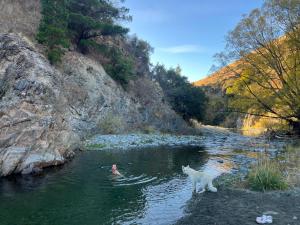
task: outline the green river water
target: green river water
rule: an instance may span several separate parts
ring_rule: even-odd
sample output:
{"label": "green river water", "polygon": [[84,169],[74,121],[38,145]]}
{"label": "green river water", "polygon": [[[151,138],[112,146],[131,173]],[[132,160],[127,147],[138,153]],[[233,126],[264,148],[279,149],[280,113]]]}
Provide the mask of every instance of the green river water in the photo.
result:
{"label": "green river water", "polygon": [[[199,169],[208,161],[208,155],[199,148],[163,148],[123,151],[114,151],[110,152],[96,151],[79,153],[74,160],[60,168],[51,169],[39,177],[21,176],[0,179],[0,225],[47,225],[124,224],[169,224],[174,222],[184,214],[184,205],[192,196],[190,180],[181,173],[181,165],[187,165]],[[111,175],[111,166],[113,162],[117,164],[120,171],[124,174],[125,178],[116,178]]]}
{"label": "green river water", "polygon": [[[185,206],[192,197],[192,185],[188,177],[181,172],[181,165],[189,165],[195,169],[209,170],[217,176],[224,172],[231,172],[237,169],[246,171],[245,167],[255,160],[256,151],[269,151],[271,155],[276,155],[278,150],[282,149],[288,142],[281,142],[271,141],[261,138],[251,138],[228,132],[206,134],[202,147],[164,147],[144,149],[78,152],[75,158],[70,162],[61,167],[47,169],[41,176],[16,176],[0,179],[0,225],[91,225],[114,224],[152,224],[157,225],[172,224],[184,215]],[[112,176],[111,171],[112,164],[117,164],[120,172],[125,176],[123,178]]]}

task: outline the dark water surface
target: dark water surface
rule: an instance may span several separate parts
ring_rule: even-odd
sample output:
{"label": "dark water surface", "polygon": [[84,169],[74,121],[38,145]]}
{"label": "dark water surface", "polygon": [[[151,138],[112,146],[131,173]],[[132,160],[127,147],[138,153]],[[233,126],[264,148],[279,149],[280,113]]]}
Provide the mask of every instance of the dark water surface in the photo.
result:
{"label": "dark water surface", "polygon": [[[129,224],[171,224],[183,216],[184,205],[192,197],[191,182],[181,173],[181,165],[189,165],[196,169],[202,168],[209,162],[209,156],[202,148],[196,147],[189,148],[166,148],[108,152],[98,151],[79,153],[75,159],[61,168],[52,169],[40,177],[23,176],[0,179],[0,225],[69,225]],[[118,165],[120,172],[124,174],[124,178],[116,178],[111,175],[111,166],[114,162]]]}

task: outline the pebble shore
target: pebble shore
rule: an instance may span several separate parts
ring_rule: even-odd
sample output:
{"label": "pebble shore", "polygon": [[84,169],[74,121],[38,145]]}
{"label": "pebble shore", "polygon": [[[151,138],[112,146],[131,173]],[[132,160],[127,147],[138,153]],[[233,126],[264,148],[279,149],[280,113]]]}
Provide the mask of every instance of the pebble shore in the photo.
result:
{"label": "pebble shore", "polygon": [[92,150],[107,150],[114,149],[123,150],[141,148],[147,148],[163,146],[168,146],[172,147],[179,146],[196,146],[203,145],[204,137],[200,136],[190,136],[188,135],[184,136],[180,135],[160,134],[129,134],[125,135],[97,135],[90,139],[85,143],[86,148]]}

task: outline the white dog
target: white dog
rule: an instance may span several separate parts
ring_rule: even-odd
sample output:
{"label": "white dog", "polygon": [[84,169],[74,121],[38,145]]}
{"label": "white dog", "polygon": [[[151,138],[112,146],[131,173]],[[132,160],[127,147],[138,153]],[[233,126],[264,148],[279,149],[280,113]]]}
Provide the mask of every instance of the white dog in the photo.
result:
{"label": "white dog", "polygon": [[217,192],[217,188],[214,187],[212,183],[213,179],[214,178],[210,175],[204,172],[200,172],[193,169],[189,167],[189,165],[186,167],[182,166],[182,170],[184,174],[186,174],[191,178],[193,185],[193,191],[196,192],[196,185],[198,181],[200,184],[201,191],[200,193],[204,192],[206,187],[207,187],[209,191],[213,192]]}

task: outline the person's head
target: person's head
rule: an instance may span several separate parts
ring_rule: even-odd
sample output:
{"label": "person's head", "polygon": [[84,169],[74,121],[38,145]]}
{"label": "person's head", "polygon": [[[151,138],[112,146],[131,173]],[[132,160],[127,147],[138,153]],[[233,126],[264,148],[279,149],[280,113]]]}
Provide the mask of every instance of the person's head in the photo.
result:
{"label": "person's head", "polygon": [[112,167],[112,171],[116,171],[117,169],[117,168],[116,164],[113,164]]}

